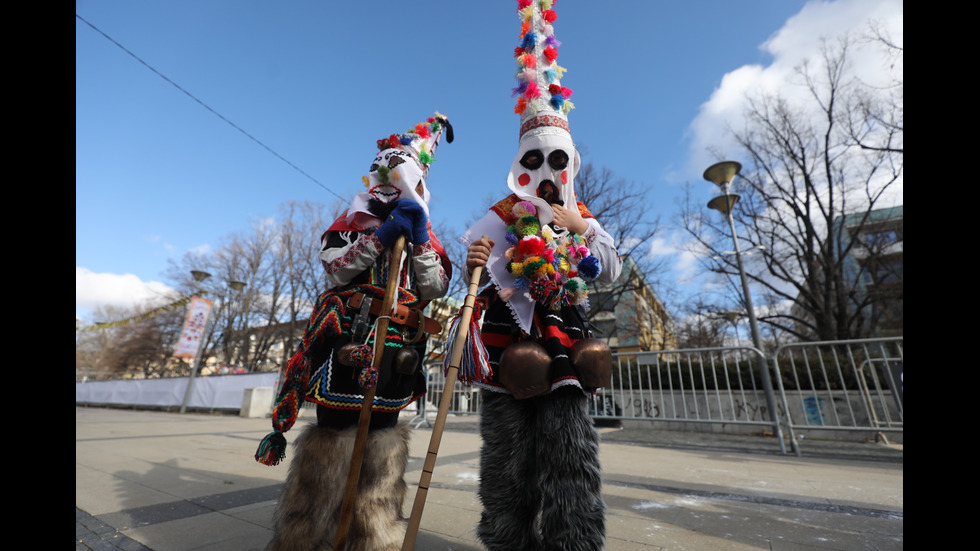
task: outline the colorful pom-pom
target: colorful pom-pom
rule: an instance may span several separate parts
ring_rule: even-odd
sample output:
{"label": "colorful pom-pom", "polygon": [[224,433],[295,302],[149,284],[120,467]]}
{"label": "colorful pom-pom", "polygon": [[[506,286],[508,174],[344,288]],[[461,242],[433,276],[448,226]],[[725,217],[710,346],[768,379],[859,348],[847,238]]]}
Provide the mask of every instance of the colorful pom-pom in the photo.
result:
{"label": "colorful pom-pom", "polygon": [[577,266],[579,274],[586,280],[594,280],[601,272],[601,265],[598,259],[594,256],[588,256],[580,261]]}
{"label": "colorful pom-pom", "polygon": [[512,209],[512,213],[519,218],[526,216],[532,216],[536,215],[536,208],[531,202],[527,201],[520,201],[515,204]]}
{"label": "colorful pom-pom", "polygon": [[426,151],[420,151],[418,157],[420,163],[424,165],[429,165],[436,160],[431,154]]}
{"label": "colorful pom-pom", "polygon": [[533,216],[524,216],[515,223],[516,234],[522,238],[529,236],[536,236],[540,231],[540,224],[537,218]]}
{"label": "colorful pom-pom", "polygon": [[518,10],[523,9],[531,5],[532,4],[532,0],[518,0]]}
{"label": "colorful pom-pom", "polygon": [[522,257],[533,256],[541,256],[545,249],[545,244],[543,240],[532,233],[531,235],[523,238],[517,246],[517,254]]}
{"label": "colorful pom-pom", "polygon": [[514,112],[518,114],[523,114],[527,107],[527,100],[522,96],[520,96],[517,101],[514,108]]}
{"label": "colorful pom-pom", "polygon": [[534,54],[526,53],[518,58],[521,65],[525,67],[531,68],[535,68],[537,65],[537,58]]}
{"label": "colorful pom-pom", "polygon": [[569,303],[574,305],[584,303],[588,295],[588,289],[586,283],[580,278],[575,277],[570,279],[565,283],[565,287],[568,297]]}
{"label": "colorful pom-pom", "polygon": [[371,346],[365,344],[354,347],[350,354],[349,362],[352,366],[363,369],[371,366],[373,362],[373,350]]}
{"label": "colorful pom-pom", "polygon": [[542,13],[543,18],[549,23],[554,23],[557,18],[557,13],[553,10],[543,10]]}
{"label": "colorful pom-pom", "polygon": [[378,377],[378,370],[373,367],[367,367],[362,369],[358,376],[358,385],[365,390],[373,388],[377,385]]}
{"label": "colorful pom-pom", "polygon": [[561,42],[552,34],[549,34],[545,39],[545,44],[548,46],[557,48],[561,46]]}
{"label": "colorful pom-pom", "polygon": [[562,107],[561,109],[564,115],[567,115],[570,111],[571,110],[575,108],[574,104],[570,101],[566,99],[563,103]]}
{"label": "colorful pom-pom", "polygon": [[543,54],[549,63],[554,63],[558,56],[558,49],[553,47],[549,47],[544,50]]}
{"label": "colorful pom-pom", "polygon": [[537,37],[535,33],[530,31],[525,34],[521,43],[520,47],[526,51],[530,52],[534,47],[537,41]]}
{"label": "colorful pom-pom", "polygon": [[540,90],[534,81],[528,83],[523,95],[529,99],[533,99],[538,97],[541,95]]}
{"label": "colorful pom-pom", "polygon": [[517,87],[512,89],[512,96],[519,95],[523,95],[527,88],[529,84],[527,81],[520,81]]}
{"label": "colorful pom-pom", "polygon": [[518,290],[524,290],[529,288],[530,284],[530,280],[525,277],[521,276],[515,279],[514,284],[514,288]]}
{"label": "colorful pom-pom", "polygon": [[553,278],[542,278],[531,282],[529,289],[530,295],[535,301],[540,303],[552,310],[559,310],[567,301],[564,287],[559,284]]}
{"label": "colorful pom-pom", "polygon": [[432,134],[429,126],[423,123],[420,123],[415,126],[415,133],[419,135],[421,138],[426,139],[431,138]]}

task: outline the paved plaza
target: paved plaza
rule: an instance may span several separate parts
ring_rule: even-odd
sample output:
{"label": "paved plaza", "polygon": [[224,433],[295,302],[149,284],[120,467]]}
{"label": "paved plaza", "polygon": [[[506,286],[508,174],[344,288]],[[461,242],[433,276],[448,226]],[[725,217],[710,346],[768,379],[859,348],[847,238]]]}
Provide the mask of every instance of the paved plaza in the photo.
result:
{"label": "paved plaza", "polygon": [[[771,437],[659,431],[632,427],[601,427],[608,551],[749,551],[894,551],[903,549],[903,446],[804,440],[801,456],[780,454],[778,443]],[[277,467],[263,466],[252,458],[259,440],[272,429],[270,420],[215,414],[76,407],[76,551],[261,551],[271,538],[271,518],[291,457]],[[450,416],[442,440],[415,547],[418,551],[482,551],[473,529],[481,516],[477,494],[480,439],[475,416]],[[410,513],[432,429],[424,425],[414,430],[406,479],[410,486],[403,510]],[[314,413],[304,409],[300,421],[287,435],[290,445]]]}

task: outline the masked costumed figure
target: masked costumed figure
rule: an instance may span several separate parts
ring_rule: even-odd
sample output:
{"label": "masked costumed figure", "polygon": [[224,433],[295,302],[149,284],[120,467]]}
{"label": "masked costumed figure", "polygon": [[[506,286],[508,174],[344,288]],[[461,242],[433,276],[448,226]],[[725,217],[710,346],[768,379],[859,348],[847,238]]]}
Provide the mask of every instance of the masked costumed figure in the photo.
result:
{"label": "masked costumed figure", "polygon": [[[274,517],[274,535],[269,551],[333,550],[361,409],[367,389],[373,388],[374,397],[347,543],[347,550],[384,551],[400,549],[406,525],[401,509],[406,488],[404,473],[408,457],[409,427],[398,422],[399,412],[424,394],[426,378],[421,366],[427,335],[442,331],[439,325],[421,314],[428,301],[445,295],[451,275],[451,266],[429,223],[427,173],[441,135],[452,141],[452,129],[446,117],[438,114],[404,133],[378,140],[378,151],[364,180],[366,190],[356,196],[347,211],[322,235],[320,255],[329,288],[319,296],[298,352],[289,360],[273,412],[273,432],[262,441],[256,454],[257,461],[274,466],[285,457],[286,440],[283,434],[295,423],[299,407],[305,402],[316,405],[317,422],[306,427],[296,442],[282,497]],[[381,312],[390,277],[398,277],[392,312]],[[393,245],[401,234],[408,240],[401,258],[391,258]],[[373,357],[377,339],[385,341],[379,369]],[[379,315],[390,318],[385,334],[377,334]]]}
{"label": "masked costumed figure", "polygon": [[555,15],[548,0],[519,0],[522,19],[521,42],[514,54],[519,64],[516,111],[521,117],[519,148],[506,182],[512,194],[494,205],[462,238],[468,245],[467,269],[485,264],[490,285],[477,299],[483,315],[481,335],[493,375],[468,382],[481,386],[482,407],[480,425],[482,440],[479,495],[484,509],[476,533],[489,551],[534,550],[599,550],[605,541],[605,506],[601,497],[601,472],[598,456],[598,434],[588,413],[588,400],[597,387],[608,385],[612,357],[607,345],[591,337],[585,317],[588,287],[597,281],[612,282],[618,277],[622,265],[613,240],[576,197],[573,183],[581,162],[567,125],[571,91],[559,82],[565,69],[556,64],[558,43],[553,30]]}

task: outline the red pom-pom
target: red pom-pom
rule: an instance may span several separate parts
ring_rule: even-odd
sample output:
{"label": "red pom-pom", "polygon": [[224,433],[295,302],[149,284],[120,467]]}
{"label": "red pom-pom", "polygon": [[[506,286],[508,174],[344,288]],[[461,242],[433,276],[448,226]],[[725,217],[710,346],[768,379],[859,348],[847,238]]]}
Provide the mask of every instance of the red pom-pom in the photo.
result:
{"label": "red pom-pom", "polygon": [[536,98],[540,96],[540,90],[535,82],[529,82],[524,94],[525,98],[532,99]]}
{"label": "red pom-pom", "polygon": [[557,13],[553,10],[543,10],[542,15],[548,23],[553,23],[557,18]]}
{"label": "red pom-pom", "polygon": [[562,87],[556,84],[553,84],[549,85],[549,93],[552,95],[560,94],[562,91]]}
{"label": "red pom-pom", "polygon": [[558,55],[558,50],[553,47],[549,47],[544,50],[544,55],[547,60],[552,63],[557,59]]}
{"label": "red pom-pom", "polygon": [[421,138],[426,139],[430,138],[432,134],[428,126],[424,124],[420,123],[415,126],[415,133],[421,137]]}
{"label": "red pom-pom", "polygon": [[524,54],[525,50],[524,49],[520,47],[516,47],[514,50],[514,57],[517,58]]}
{"label": "red pom-pom", "polygon": [[519,11],[521,9],[527,8],[526,7],[530,5],[531,5],[532,1],[533,0],[518,0]]}
{"label": "red pom-pom", "polygon": [[527,106],[527,100],[522,96],[518,98],[518,99],[516,104],[514,108],[514,112],[518,114],[523,114]]}
{"label": "red pom-pom", "polygon": [[545,244],[543,240],[535,236],[531,236],[520,241],[517,247],[518,256],[539,256],[543,254],[545,248]]}

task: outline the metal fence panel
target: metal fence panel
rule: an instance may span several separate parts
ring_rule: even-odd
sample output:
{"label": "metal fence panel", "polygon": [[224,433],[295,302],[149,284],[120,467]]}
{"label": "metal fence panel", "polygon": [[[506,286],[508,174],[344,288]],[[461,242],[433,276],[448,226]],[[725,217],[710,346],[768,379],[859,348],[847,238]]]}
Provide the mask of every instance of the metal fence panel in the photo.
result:
{"label": "metal fence panel", "polygon": [[790,344],[779,347],[773,356],[773,365],[791,439],[796,444],[800,430],[867,431],[880,435],[903,433],[904,420],[902,371],[904,364],[903,337]]}
{"label": "metal fence panel", "polygon": [[[753,347],[711,348],[627,353],[615,354],[611,387],[599,389],[592,397],[590,412],[595,419],[657,421],[686,424],[712,424],[772,431],[784,453],[783,426],[789,429],[789,440],[796,454],[800,453],[798,432],[802,430],[853,431],[899,434],[903,433],[903,337],[882,339],[801,343],[781,346],[770,359]],[[415,425],[429,424],[428,416],[434,417],[443,392],[445,377],[439,367],[429,369],[428,394],[418,405]],[[449,414],[474,415],[480,412],[480,393],[475,387],[455,385]],[[775,388],[766,390],[760,369],[769,369]]]}

